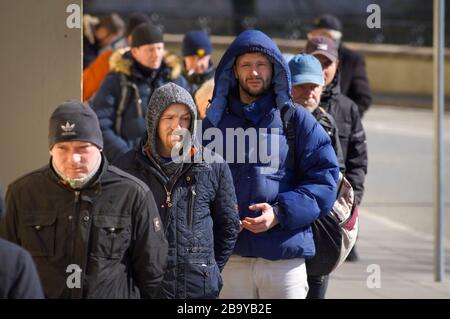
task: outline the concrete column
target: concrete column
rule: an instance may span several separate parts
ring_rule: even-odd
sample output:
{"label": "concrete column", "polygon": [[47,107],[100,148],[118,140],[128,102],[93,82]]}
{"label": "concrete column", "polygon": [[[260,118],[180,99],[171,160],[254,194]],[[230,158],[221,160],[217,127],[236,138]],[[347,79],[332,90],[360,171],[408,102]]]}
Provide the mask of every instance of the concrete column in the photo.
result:
{"label": "concrete column", "polygon": [[69,28],[66,23],[72,12],[65,12],[70,4],[78,5],[82,14],[82,0],[15,0],[13,1],[0,1],[0,40],[1,44],[0,57],[1,64],[0,79],[0,145],[1,149],[0,162],[0,185],[4,188],[13,180],[30,171],[46,164],[49,159],[47,137],[49,115],[59,103],[67,99],[81,99],[82,47],[82,28]]}

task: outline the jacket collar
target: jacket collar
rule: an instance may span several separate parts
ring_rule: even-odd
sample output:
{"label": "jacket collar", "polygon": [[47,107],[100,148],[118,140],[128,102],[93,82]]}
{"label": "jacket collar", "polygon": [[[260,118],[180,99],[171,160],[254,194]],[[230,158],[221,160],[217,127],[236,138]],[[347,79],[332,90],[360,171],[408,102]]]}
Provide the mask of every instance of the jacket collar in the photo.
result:
{"label": "jacket collar", "polygon": [[254,125],[258,124],[271,110],[275,104],[275,98],[272,90],[270,90],[264,95],[257,100],[247,105],[243,104],[240,100],[236,88],[230,95],[230,100],[229,107],[230,113],[234,114],[241,118],[244,118],[248,121]]}
{"label": "jacket collar", "polygon": [[340,83],[340,74],[339,70],[337,70],[335,76],[332,81],[328,86],[326,86],[321,96],[321,103],[328,103],[329,100],[335,96],[341,93],[340,86],[339,81]]}
{"label": "jacket collar", "polygon": [[[99,168],[96,174],[92,178],[81,190],[95,189],[99,189],[101,184],[101,180],[108,168],[109,164],[103,152],[101,152],[101,163]],[[68,185],[67,185],[66,181],[62,180],[54,170],[52,163],[52,159],[50,157],[48,167],[49,167],[47,176],[54,182],[60,185],[68,190],[75,191]]]}

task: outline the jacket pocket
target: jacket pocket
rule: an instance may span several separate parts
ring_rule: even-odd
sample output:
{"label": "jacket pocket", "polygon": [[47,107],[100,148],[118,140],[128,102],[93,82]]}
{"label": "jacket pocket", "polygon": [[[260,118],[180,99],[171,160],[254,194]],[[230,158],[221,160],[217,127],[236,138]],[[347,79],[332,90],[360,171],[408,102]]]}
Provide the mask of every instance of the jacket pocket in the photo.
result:
{"label": "jacket pocket", "polygon": [[35,212],[24,215],[23,221],[24,229],[21,237],[22,246],[28,250],[32,256],[41,257],[49,257],[54,256],[55,252],[56,219],[56,211],[52,212]]}
{"label": "jacket pocket", "polygon": [[339,139],[341,144],[342,150],[344,153],[345,156],[347,153],[347,149],[349,142],[351,139],[352,138],[351,133],[352,135],[351,129],[351,125],[346,123],[344,123],[338,127]]}
{"label": "jacket pocket", "polygon": [[94,227],[92,235],[93,241],[91,256],[104,257],[106,258],[117,259],[121,258],[127,249],[130,242],[130,235],[131,237],[130,228],[131,222],[130,217],[126,217],[105,215],[98,215],[93,218]]}
{"label": "jacket pocket", "polygon": [[186,299],[214,299],[218,298],[222,285],[222,280],[219,269],[215,261],[208,263],[198,260],[194,261],[190,261],[186,266]]}

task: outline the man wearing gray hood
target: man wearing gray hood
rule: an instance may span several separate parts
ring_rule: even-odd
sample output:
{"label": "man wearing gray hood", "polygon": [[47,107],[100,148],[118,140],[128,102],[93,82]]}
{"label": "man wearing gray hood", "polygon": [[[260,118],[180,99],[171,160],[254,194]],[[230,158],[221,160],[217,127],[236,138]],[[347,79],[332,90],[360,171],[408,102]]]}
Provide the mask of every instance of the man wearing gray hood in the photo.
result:
{"label": "man wearing gray hood", "polygon": [[150,99],[147,117],[147,134],[139,148],[126,154],[118,161],[117,165],[146,183],[154,194],[169,244],[168,265],[160,290],[159,298],[217,298],[222,286],[221,272],[233,250],[239,231],[239,218],[235,193],[231,174],[227,164],[219,156],[200,146],[195,141],[197,116],[196,107],[189,92],[173,83],[168,83],[157,89]]}

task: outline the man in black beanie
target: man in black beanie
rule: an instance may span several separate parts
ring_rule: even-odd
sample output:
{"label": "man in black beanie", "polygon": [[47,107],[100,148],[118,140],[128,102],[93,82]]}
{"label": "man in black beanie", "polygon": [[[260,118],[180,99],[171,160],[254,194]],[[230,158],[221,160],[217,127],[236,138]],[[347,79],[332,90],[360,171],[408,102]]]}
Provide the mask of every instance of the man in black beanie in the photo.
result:
{"label": "man in black beanie", "polygon": [[150,97],[157,88],[169,82],[173,82],[185,88],[187,87],[186,79],[181,75],[182,67],[180,59],[174,55],[164,51],[163,34],[158,27],[150,23],[145,23],[135,27],[131,35],[131,50],[126,52],[115,59],[110,60],[110,72],[99,89],[92,102],[92,106],[99,118],[105,144],[104,149],[107,159],[113,162],[128,151],[138,145],[141,137],[145,131],[145,118]]}
{"label": "man in black beanie", "polygon": [[47,165],[24,176],[9,185],[6,197],[7,216],[1,221],[0,235],[6,239],[24,247],[33,257],[47,298],[127,298],[152,297],[163,278],[167,256],[167,244],[156,204],[152,194],[144,183],[113,166],[109,165],[102,152],[103,140],[96,114],[88,107],[77,101],[71,100],[60,104],[50,117],[49,136],[50,161]]}

